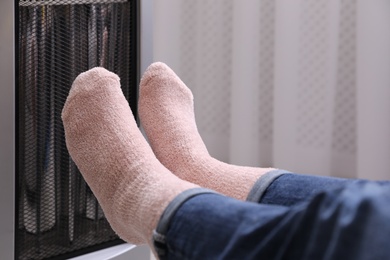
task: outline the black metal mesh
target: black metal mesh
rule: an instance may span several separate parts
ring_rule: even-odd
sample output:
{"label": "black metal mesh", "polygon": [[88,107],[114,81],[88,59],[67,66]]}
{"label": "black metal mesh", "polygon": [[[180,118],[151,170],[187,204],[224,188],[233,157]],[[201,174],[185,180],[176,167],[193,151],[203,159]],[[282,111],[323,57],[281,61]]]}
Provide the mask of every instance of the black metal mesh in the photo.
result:
{"label": "black metal mesh", "polygon": [[121,242],[111,229],[91,191],[82,178],[77,168],[70,158],[65,145],[64,132],[61,117],[61,111],[73,81],[78,74],[93,67],[101,66],[120,75],[123,91],[136,115],[137,54],[136,37],[137,6],[136,1],[106,1],[98,0],[94,3],[90,0],[83,1],[57,0],[20,0],[18,10],[18,80],[17,95],[18,99],[17,154],[17,181],[16,194],[17,204],[15,254],[17,259],[30,259],[63,258]]}

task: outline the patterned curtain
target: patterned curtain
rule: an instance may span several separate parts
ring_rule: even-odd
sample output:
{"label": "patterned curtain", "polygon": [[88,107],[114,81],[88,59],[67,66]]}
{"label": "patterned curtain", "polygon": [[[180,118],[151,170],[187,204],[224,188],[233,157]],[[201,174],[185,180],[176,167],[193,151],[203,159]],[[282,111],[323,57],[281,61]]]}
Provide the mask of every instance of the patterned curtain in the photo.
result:
{"label": "patterned curtain", "polygon": [[297,172],[335,176],[377,179],[390,179],[390,136],[390,30],[390,2],[385,0],[258,0],[214,0],[192,1],[167,0],[154,2],[154,60],[163,61],[173,68],[194,93],[196,118],[199,130],[211,154],[215,157],[227,162],[241,165],[272,166]]}

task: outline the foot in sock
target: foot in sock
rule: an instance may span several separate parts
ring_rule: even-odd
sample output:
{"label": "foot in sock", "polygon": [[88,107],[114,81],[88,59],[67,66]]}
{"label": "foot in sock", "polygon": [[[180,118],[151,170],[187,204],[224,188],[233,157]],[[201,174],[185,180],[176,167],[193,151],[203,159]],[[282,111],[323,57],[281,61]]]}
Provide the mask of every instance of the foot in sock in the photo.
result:
{"label": "foot in sock", "polygon": [[215,190],[223,194],[239,199],[244,200],[258,178],[273,169],[269,168],[259,168],[230,165],[217,160],[210,156],[198,132],[195,120],[193,101],[193,96],[190,90],[167,65],[157,62],[149,67],[142,78],[140,85],[139,108],[139,113],[142,125],[156,156],[160,162],[180,178],[207,188]]}
{"label": "foot in sock", "polygon": [[197,186],[177,178],[158,161],[136,125],[130,108],[121,90],[118,76],[102,68],[94,68],[78,76],[73,84],[63,110],[62,115],[65,130],[66,142],[69,153],[97,198],[109,222],[118,235],[129,243],[139,244],[150,243],[153,230],[156,226],[159,218],[165,208],[171,200],[183,191]]}

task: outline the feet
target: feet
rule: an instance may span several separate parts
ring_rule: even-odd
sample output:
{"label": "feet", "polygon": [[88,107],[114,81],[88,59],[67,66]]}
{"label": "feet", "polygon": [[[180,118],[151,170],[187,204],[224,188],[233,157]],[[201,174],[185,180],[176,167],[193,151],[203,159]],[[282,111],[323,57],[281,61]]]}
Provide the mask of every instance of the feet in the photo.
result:
{"label": "feet", "polygon": [[[118,76],[102,68],[95,68],[79,75],[74,82],[62,112],[67,146],[70,154],[101,205],[109,222],[118,235],[129,243],[138,244],[150,243],[152,233],[162,213],[171,200],[183,191],[200,186],[212,189],[238,199],[245,199],[256,180],[271,169],[244,167],[229,165],[212,158],[209,154],[197,130],[194,113],[192,93],[166,64],[156,63],[149,67],[141,81],[139,107],[142,122],[154,151],[158,158],[167,168],[160,163],[138,129],[129,106],[121,90]],[[172,174],[169,170],[173,172],[183,180]]]}
{"label": "feet", "polygon": [[196,185],[181,180],[175,176],[158,161],[138,129],[128,104],[121,90],[118,76],[102,68],[94,68],[78,76],[74,82],[64,107],[62,115],[65,130],[66,142],[70,154],[101,205],[109,222],[118,235],[129,243],[140,244],[148,243],[151,239],[152,230],[156,227],[159,218],[165,208],[172,199],[185,190],[197,187]]}
{"label": "feet", "polygon": [[140,119],[155,154],[162,164],[180,178],[238,199],[245,200],[253,185],[260,176],[272,170],[271,168],[262,168],[244,167],[226,164],[211,157],[197,130],[195,119],[192,93],[173,71],[163,63],[154,63],[148,68],[143,77],[140,84],[139,111]]}

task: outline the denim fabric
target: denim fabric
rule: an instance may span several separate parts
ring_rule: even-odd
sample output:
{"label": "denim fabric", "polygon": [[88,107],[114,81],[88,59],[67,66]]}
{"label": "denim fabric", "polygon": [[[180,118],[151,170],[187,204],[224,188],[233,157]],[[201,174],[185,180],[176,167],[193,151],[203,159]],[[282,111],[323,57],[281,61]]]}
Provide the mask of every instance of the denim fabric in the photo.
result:
{"label": "denim fabric", "polygon": [[284,170],[277,169],[266,173],[257,180],[248,194],[246,201],[253,202],[260,202],[261,199],[264,195],[269,186],[278,178],[282,175],[291,172],[288,172]]}
{"label": "denim fabric", "polygon": [[184,203],[189,199],[198,195],[203,194],[213,194],[217,193],[209,189],[201,188],[193,188],[195,189],[190,189],[183,192],[176,196],[168,205],[161,216],[157,226],[153,233],[153,243],[155,251],[159,257],[159,259],[163,259],[167,254],[168,249],[167,248],[166,240],[165,235],[170,226],[172,219],[176,213],[176,212],[181,206]]}
{"label": "denim fabric", "polygon": [[312,260],[325,259],[359,260],[364,259],[390,259],[390,186],[366,181],[351,182],[340,189],[318,192],[308,201],[290,206],[269,205],[240,201],[217,194],[201,194],[192,197],[185,201],[172,216],[168,230],[162,234],[167,251],[163,259],[289,259],[297,260],[302,259]]}
{"label": "denim fabric", "polygon": [[[314,196],[320,192],[333,190],[342,188],[349,184],[363,182],[367,182],[366,180],[337,178],[333,177],[319,176],[287,173],[280,170],[276,172],[273,171],[259,178],[258,182],[261,183],[267,182],[270,183],[264,191],[264,184],[260,192],[262,196],[258,197],[258,200],[253,199],[249,201],[258,202],[265,204],[291,206],[301,202],[311,200]],[[390,186],[390,181],[376,181],[377,184]],[[251,193],[256,193],[256,190],[259,190],[259,186],[254,185]],[[273,176],[273,181],[269,182],[267,175]]]}

